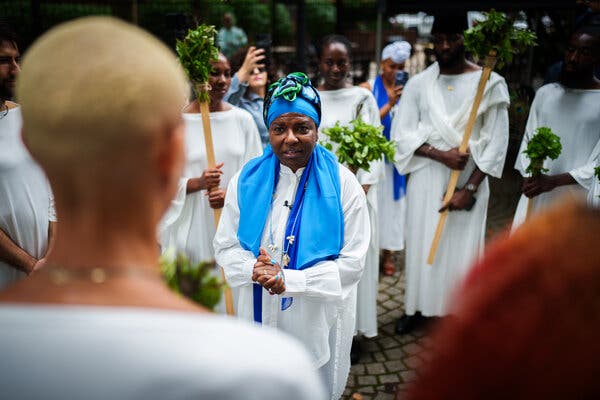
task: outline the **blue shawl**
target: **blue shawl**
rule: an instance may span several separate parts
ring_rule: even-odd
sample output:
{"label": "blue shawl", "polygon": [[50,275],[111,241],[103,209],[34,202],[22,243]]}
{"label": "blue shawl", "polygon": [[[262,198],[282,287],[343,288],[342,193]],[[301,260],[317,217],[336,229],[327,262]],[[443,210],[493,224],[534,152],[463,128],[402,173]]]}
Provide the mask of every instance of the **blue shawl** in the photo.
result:
{"label": "blue shawl", "polygon": [[[317,144],[302,175],[288,219],[284,238],[294,234],[295,240],[287,252],[290,259],[288,269],[302,270],[310,267],[323,260],[332,260],[338,257],[344,241],[344,225],[338,164],[334,154]],[[243,249],[251,251],[257,258],[262,237],[279,177],[280,163],[269,144],[261,156],[250,161],[244,166],[240,174],[238,184],[238,204],[240,213],[237,237]],[[262,322],[262,287],[254,284],[254,319],[258,322]],[[289,308],[292,298],[283,298],[282,303],[282,310]],[[294,227],[293,221],[298,219]]]}
{"label": "blue shawl", "polygon": [[[394,200],[398,200],[404,196],[406,192],[406,176],[399,174],[394,166],[393,173],[393,188]],[[383,83],[383,81],[380,75],[378,75],[375,80],[373,90],[374,96],[380,109],[386,104],[387,104],[389,99]],[[390,112],[381,120],[381,122],[384,128],[383,133],[387,140],[390,140],[391,120]],[[388,159],[385,163],[389,163]]]}

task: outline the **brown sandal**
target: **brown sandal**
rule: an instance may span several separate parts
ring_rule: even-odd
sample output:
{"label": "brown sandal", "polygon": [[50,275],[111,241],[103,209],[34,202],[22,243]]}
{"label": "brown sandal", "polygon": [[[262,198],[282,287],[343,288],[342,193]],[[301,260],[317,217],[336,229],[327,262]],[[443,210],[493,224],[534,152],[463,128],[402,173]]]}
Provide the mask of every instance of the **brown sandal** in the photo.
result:
{"label": "brown sandal", "polygon": [[388,260],[390,261],[384,262],[383,267],[383,272],[385,276],[392,276],[396,271],[396,267],[393,261],[392,260]]}

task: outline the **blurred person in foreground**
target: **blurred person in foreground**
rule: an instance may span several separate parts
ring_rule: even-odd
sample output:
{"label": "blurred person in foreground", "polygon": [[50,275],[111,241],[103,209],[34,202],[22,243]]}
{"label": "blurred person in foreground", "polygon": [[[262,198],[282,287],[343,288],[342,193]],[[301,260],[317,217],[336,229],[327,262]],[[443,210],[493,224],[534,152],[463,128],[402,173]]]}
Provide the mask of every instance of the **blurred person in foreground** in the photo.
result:
{"label": "blurred person in foreground", "polygon": [[[47,174],[55,192],[55,204],[61,223],[45,266],[25,281],[19,281],[0,295],[0,385],[4,397],[12,399],[154,399],[201,398],[304,399],[323,398],[317,377],[311,369],[308,357],[297,342],[273,331],[262,331],[233,319],[213,315],[170,291],[159,274],[156,227],[175,192],[184,162],[184,126],[181,114],[187,89],[185,76],[174,55],[154,37],[136,27],[108,17],[91,17],[65,23],[47,32],[28,49],[17,85],[17,97],[21,101],[25,142]],[[265,348],[256,344],[265,344],[278,350],[265,357]]]}
{"label": "blurred person in foreground", "polygon": [[291,73],[270,86],[265,103],[264,118],[270,133],[270,143],[263,155],[250,161],[229,183],[225,205],[214,241],[216,260],[223,267],[228,283],[238,295],[236,314],[241,318],[277,328],[298,338],[312,354],[313,369],[318,371],[324,382],[330,399],[338,399],[344,391],[350,367],[350,351],[354,329],[355,299],[357,284],[361,278],[370,236],[369,220],[364,191],[353,173],[337,162],[336,156],[318,144],[318,130],[321,120],[321,103],[319,94],[304,73]]}
{"label": "blurred person in foreground", "polygon": [[588,207],[582,202],[568,201],[549,208],[526,222],[509,237],[500,240],[490,246],[481,262],[474,268],[460,291],[451,318],[443,322],[433,334],[430,361],[424,364],[415,381],[410,385],[407,395],[398,392],[396,398],[410,400],[461,399],[571,399],[590,400],[600,398],[600,381],[597,374],[600,361],[600,249],[600,209]]}
{"label": "blurred person in foreground", "polygon": [[43,171],[31,157],[22,141],[21,134],[21,110],[18,103],[12,102],[16,80],[20,71],[20,54],[15,33],[6,23],[0,23],[0,289],[26,276],[43,264],[43,258],[53,235],[55,220],[50,188]]}
{"label": "blurred person in foreground", "polygon": [[[384,275],[389,276],[393,275],[396,269],[392,252],[404,250],[406,217],[406,177],[398,172],[392,160],[386,160],[384,171],[385,175],[383,182],[378,185],[379,193],[378,198],[379,220],[379,246],[382,251],[382,267]],[[380,74],[372,81],[365,82],[360,85],[372,91],[378,105],[381,122],[384,128],[383,134],[389,141],[392,119],[397,111],[397,105],[402,93],[405,84],[398,84],[397,79],[398,73],[404,71],[406,61],[411,55],[411,45],[405,41],[396,41],[386,46],[381,53]]]}

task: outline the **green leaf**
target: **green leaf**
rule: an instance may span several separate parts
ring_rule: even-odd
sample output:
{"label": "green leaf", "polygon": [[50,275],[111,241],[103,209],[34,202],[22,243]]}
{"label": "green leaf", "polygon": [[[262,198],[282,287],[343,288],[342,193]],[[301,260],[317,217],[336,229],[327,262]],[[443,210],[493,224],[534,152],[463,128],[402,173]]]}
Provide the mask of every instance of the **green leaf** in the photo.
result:
{"label": "green leaf", "polygon": [[352,170],[361,170],[370,171],[370,162],[376,160],[381,160],[384,156],[393,161],[395,152],[395,143],[387,140],[382,134],[383,126],[376,127],[366,123],[359,117],[346,126],[341,126],[339,121],[332,127],[324,129],[322,132],[327,138],[323,141],[327,149],[332,150],[332,142],[337,144],[335,152],[340,162],[347,165]]}
{"label": "green leaf", "polygon": [[490,52],[496,52],[497,61],[496,66],[501,69],[506,63],[510,63],[515,55],[523,53],[528,48],[537,45],[536,41],[537,39],[536,35],[532,30],[516,28],[512,19],[509,18],[504,14],[493,9],[486,13],[486,19],[478,23],[464,32],[464,42],[466,49],[481,59],[490,54]]}
{"label": "green leaf", "polygon": [[531,176],[537,176],[549,170],[543,167],[543,163],[546,158],[555,159],[559,156],[562,150],[562,146],[559,137],[553,133],[551,129],[547,127],[537,127],[536,132],[530,140],[528,140],[526,148],[523,152],[530,159],[530,163],[526,170],[526,172],[531,174]]}

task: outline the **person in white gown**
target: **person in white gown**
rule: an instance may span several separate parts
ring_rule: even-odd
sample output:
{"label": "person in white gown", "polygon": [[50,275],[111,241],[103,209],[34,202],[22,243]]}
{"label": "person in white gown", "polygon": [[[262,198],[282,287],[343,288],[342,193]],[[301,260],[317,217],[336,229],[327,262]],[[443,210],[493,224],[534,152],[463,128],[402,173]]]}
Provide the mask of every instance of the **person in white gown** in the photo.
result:
{"label": "person in white gown", "polygon": [[[231,82],[231,69],[225,56],[220,53],[219,60],[212,62],[212,71],[209,78],[210,90],[210,120],[214,150],[217,165],[213,168],[208,167],[202,120],[198,101],[194,100],[184,108],[186,160],[183,176],[180,180],[179,188],[170,208],[161,222],[160,231],[160,242],[163,252],[171,249],[185,254],[193,264],[214,261],[214,253],[212,242],[216,229],[213,210],[223,208],[227,185],[232,176],[248,161],[262,153],[262,147],[258,130],[249,112],[223,101]],[[216,308],[220,313],[225,311],[223,301]]]}
{"label": "person in white gown", "polygon": [[12,101],[16,79],[20,70],[19,63],[20,55],[16,41],[16,36],[12,29],[4,23],[0,23],[0,289],[26,276],[43,264],[41,260],[46,253],[52,235],[55,218],[49,184],[42,170],[31,157],[21,139],[21,111],[19,105]]}
{"label": "person in white gown", "polygon": [[0,294],[0,384],[3,398],[17,399],[286,399],[309,400],[326,398],[319,377],[311,367],[309,356],[298,341],[275,330],[262,330],[233,318],[212,314],[169,290],[159,273],[156,226],[175,193],[184,162],[184,125],[181,113],[188,87],[182,68],[168,48],[149,33],[117,19],[106,17],[88,17],[66,23],[49,30],[29,48],[16,89],[22,106],[24,135],[32,154],[52,181],[60,224],[43,268]]}
{"label": "person in white gown", "polygon": [[[378,186],[379,244],[382,254],[382,270],[384,275],[391,276],[397,270],[393,258],[393,252],[404,250],[405,245],[406,193],[406,176],[399,174],[392,160],[386,160],[383,180]],[[380,73],[375,79],[359,84],[372,92],[378,104],[381,123],[384,127],[383,134],[389,141],[392,121],[397,112],[398,104],[404,85],[397,82],[397,74],[405,69],[405,62],[411,55],[411,45],[405,41],[397,41],[386,46],[382,51],[380,67]]]}
{"label": "person in white gown", "polygon": [[[351,121],[359,117],[366,123],[378,127],[380,126],[379,111],[374,97],[367,89],[357,86],[353,86],[348,80],[352,56],[351,44],[346,37],[339,35],[332,35],[324,37],[320,47],[319,58],[319,67],[320,75],[323,80],[319,88],[322,104],[322,115],[319,129],[321,141],[327,139],[323,131],[334,126],[339,122],[341,126],[349,125]],[[360,356],[360,336],[371,338],[377,336],[377,302],[379,275],[378,184],[383,177],[383,161],[372,161],[369,166],[369,171],[363,170],[357,170],[356,175],[366,194],[371,230],[370,243],[365,262],[365,268],[357,289],[357,296],[355,329],[356,339],[353,344],[351,358],[352,363],[357,362]],[[337,147],[337,143],[332,143],[334,153]]]}
{"label": "person in white gown", "polygon": [[333,154],[317,143],[321,111],[319,95],[304,73],[291,73],[271,86],[265,100],[264,118],[270,134],[270,143],[262,157],[250,161],[229,183],[225,205],[214,241],[216,260],[224,269],[228,283],[238,291],[236,316],[287,332],[299,339],[312,355],[313,367],[321,375],[330,399],[338,399],[345,388],[350,366],[350,348],[354,331],[356,288],[361,277],[370,236],[369,219],[364,192],[353,173],[339,163]]}
{"label": "person in white gown", "polygon": [[[600,82],[594,75],[594,68],[600,61],[600,41],[597,27],[593,28],[584,26],[571,35],[565,55],[564,65],[559,82],[546,85],[539,89],[533,101],[515,167],[524,177],[522,188],[523,194],[519,201],[513,222],[513,230],[526,219],[528,203],[532,202],[532,212],[537,213],[556,201],[563,201],[572,197],[585,197],[594,184],[594,169],[598,164],[597,160],[600,156]],[[526,169],[530,163],[529,159],[523,152],[527,146],[528,141],[539,127],[549,127],[560,138],[562,149],[558,158],[554,160],[546,159],[543,166],[549,169],[536,178],[527,177]]]}
{"label": "person in white gown", "polygon": [[[434,45],[437,62],[408,81],[401,98],[398,117],[393,120],[392,135],[397,142],[396,165],[400,173],[410,173],[407,189],[407,218],[406,277],[405,315],[397,321],[396,331],[399,335],[410,332],[423,317],[446,316],[448,298],[469,269],[472,262],[483,251],[489,192],[487,176],[501,177],[508,144],[508,90],[503,78],[494,72],[486,86],[466,154],[458,151],[481,73],[481,67],[466,60],[462,33],[466,26],[466,16],[440,15],[435,17],[433,29]],[[445,208],[449,212],[433,264],[426,263],[440,214]],[[442,203],[452,169],[461,170],[456,191],[447,204]]]}

